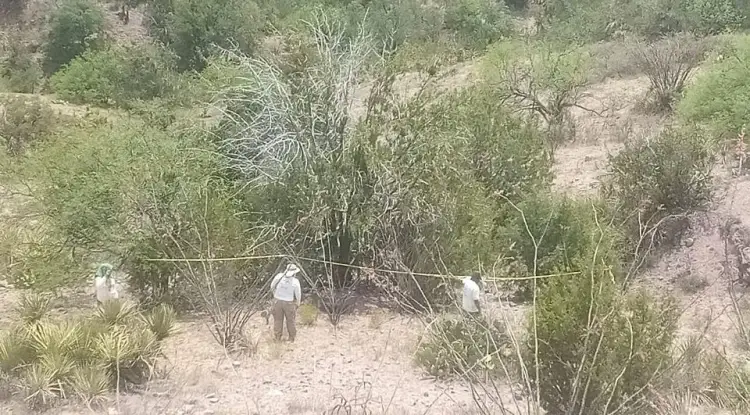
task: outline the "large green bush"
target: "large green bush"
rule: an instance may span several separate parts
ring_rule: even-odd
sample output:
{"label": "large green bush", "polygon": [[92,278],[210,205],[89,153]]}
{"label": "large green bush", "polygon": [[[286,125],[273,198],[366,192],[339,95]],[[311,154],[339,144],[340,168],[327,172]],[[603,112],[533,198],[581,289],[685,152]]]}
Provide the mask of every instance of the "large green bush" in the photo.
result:
{"label": "large green bush", "polygon": [[513,24],[507,7],[504,3],[493,0],[445,0],[439,3],[445,8],[444,25],[444,30],[455,35],[460,43],[482,50],[491,43],[511,34],[513,30]]}
{"label": "large green bush", "polygon": [[67,66],[53,75],[50,81],[52,89],[61,98],[74,103],[105,105],[130,106],[136,101],[168,96],[174,89],[173,71],[174,67],[170,58],[157,47],[149,45],[122,47],[115,46],[102,50],[91,50],[76,58]]}
{"label": "large green bush", "polygon": [[[525,272],[521,277],[532,275],[547,275],[580,271],[590,265],[586,263],[592,252],[598,252],[598,260],[612,265],[611,271],[614,278],[619,279],[622,271],[619,266],[621,257],[618,252],[621,242],[618,231],[606,222],[606,210],[599,201],[550,197],[547,192],[529,197],[517,205],[520,212],[510,211],[511,216],[498,235],[501,240],[508,241],[509,253],[521,263]],[[534,280],[522,280],[516,283],[521,295],[528,298],[533,294]],[[538,279],[536,285],[541,288],[551,279],[549,278]]]}
{"label": "large green bush", "polygon": [[683,99],[677,108],[678,117],[683,121],[689,123],[697,123],[708,128],[711,134],[715,137],[717,142],[736,138],[745,126],[750,118],[750,87],[746,81],[750,75],[750,68],[746,63],[750,56],[750,38],[746,35],[739,35],[729,39],[717,62],[710,65],[696,77],[693,83],[686,90]]}
{"label": "large green bush", "polygon": [[627,413],[640,413],[646,410],[651,387],[671,365],[671,348],[675,333],[678,314],[672,301],[658,301],[643,293],[623,294],[607,269],[606,264],[590,266],[581,276],[553,278],[542,290],[538,298],[534,318],[529,318],[529,337],[524,356],[532,382],[539,387],[542,407],[551,414],[580,413],[610,413],[617,408]]}
{"label": "large green bush", "polygon": [[205,67],[207,58],[215,53],[214,46],[232,49],[236,46],[241,52],[249,53],[253,51],[260,37],[260,30],[263,26],[265,17],[255,2],[243,0],[220,0],[214,1],[192,0],[158,0],[150,4],[151,25],[150,31],[153,36],[172,49],[178,58],[178,68],[182,70],[200,70]]}
{"label": "large green bush", "polygon": [[603,180],[602,193],[611,203],[618,221],[623,224],[630,246],[636,256],[646,255],[663,241],[677,242],[686,224],[684,215],[707,207],[712,197],[712,178],[713,154],[702,135],[700,129],[671,127],[654,139],[642,140],[628,144],[624,150],[610,158],[609,173]]}
{"label": "large green bush", "polygon": [[739,28],[744,22],[745,17],[742,8],[734,0],[637,0],[626,2],[612,0],[576,1],[554,1],[545,3],[546,8],[543,21],[546,25],[550,38],[563,38],[582,42],[606,40],[627,33],[631,33],[653,39],[676,32],[690,32],[700,35],[709,35]]}
{"label": "large green bush", "polygon": [[[240,60],[245,73],[238,84],[225,91],[223,104],[233,116],[223,120],[216,133],[232,166],[233,178],[243,187],[256,189],[245,195],[249,207],[243,210],[258,212],[259,221],[283,236],[305,256],[329,258],[336,263],[369,263],[384,268],[403,268],[423,272],[438,272],[443,265],[451,269],[468,269],[479,259],[484,262],[495,261],[493,232],[501,193],[515,200],[532,189],[543,188],[549,183],[551,161],[544,144],[544,136],[535,125],[510,113],[490,88],[479,87],[438,97],[432,89],[403,102],[392,94],[395,74],[385,73],[377,79],[360,124],[350,115],[351,97],[368,47],[319,31],[316,40],[323,57],[287,76],[275,61]],[[424,305],[446,286],[437,279],[424,279],[421,291],[412,278],[390,275],[388,283],[403,289],[402,294]],[[344,268],[334,270],[336,285],[349,284],[351,274]],[[298,149],[306,154],[306,160],[296,156]]]}
{"label": "large green bush", "polygon": [[[53,252],[73,252],[75,261],[85,264],[96,258],[95,251],[119,258],[130,277],[130,287],[143,299],[180,301],[190,285],[184,280],[195,275],[183,275],[181,280],[175,278],[179,268],[173,263],[157,263],[146,261],[151,258],[201,257],[207,255],[240,256],[252,245],[252,236],[232,198],[231,184],[219,177],[221,166],[216,157],[216,151],[201,133],[170,133],[158,127],[151,127],[136,119],[122,120],[116,125],[93,126],[85,125],[71,130],[28,156],[16,173],[35,188],[34,197],[39,202],[38,211],[46,233],[62,243],[43,247]],[[34,284],[46,288],[71,279],[58,277],[49,281],[41,280],[52,277],[35,269]],[[223,276],[228,280],[237,279],[241,273],[227,264],[218,275],[214,285],[220,286]],[[29,262],[29,266],[42,266],[43,262]],[[68,277],[86,277],[83,272]]]}
{"label": "large green bush", "polygon": [[47,41],[44,47],[44,57],[43,68],[47,74],[52,74],[91,47],[99,44],[103,41],[104,17],[101,9],[89,0],[64,0],[53,15]]}

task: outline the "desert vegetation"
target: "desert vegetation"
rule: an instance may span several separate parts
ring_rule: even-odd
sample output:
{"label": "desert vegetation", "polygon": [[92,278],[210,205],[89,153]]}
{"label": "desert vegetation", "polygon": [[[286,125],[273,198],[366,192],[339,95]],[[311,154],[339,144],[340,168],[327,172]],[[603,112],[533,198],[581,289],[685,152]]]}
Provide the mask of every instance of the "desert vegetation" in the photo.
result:
{"label": "desert vegetation", "polygon": [[[750,7],[740,1],[488,0],[161,0],[108,2],[96,0],[16,0],[0,6],[0,191],[0,412],[45,413],[86,409],[98,413],[324,413],[328,414],[443,413],[583,415],[749,413],[750,385],[747,285],[750,280],[750,225],[746,126]],[[299,336],[294,344],[272,341],[267,323],[271,277],[291,262],[300,266],[304,302],[298,310]],[[124,297],[97,305],[91,289],[96,263],[114,263]],[[481,317],[461,315],[461,279],[476,270],[484,277]],[[588,176],[589,188],[569,187]]]}

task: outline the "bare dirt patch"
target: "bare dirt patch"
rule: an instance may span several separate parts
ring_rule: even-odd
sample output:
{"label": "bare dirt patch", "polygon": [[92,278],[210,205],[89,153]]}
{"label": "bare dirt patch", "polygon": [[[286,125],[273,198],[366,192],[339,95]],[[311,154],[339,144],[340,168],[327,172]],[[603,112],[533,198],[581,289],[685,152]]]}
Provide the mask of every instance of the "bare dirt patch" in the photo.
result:
{"label": "bare dirt patch", "polygon": [[686,238],[680,247],[662,258],[641,276],[641,283],[656,292],[672,294],[678,301],[682,310],[679,333],[682,340],[692,336],[704,337],[714,348],[735,357],[739,356],[747,346],[742,341],[737,313],[730,294],[730,287],[734,290],[740,310],[746,320],[750,313],[750,288],[737,280],[731,269],[727,269],[724,241],[721,235],[721,229],[730,217],[736,218],[742,226],[750,226],[750,211],[746,210],[750,203],[750,177],[720,179],[718,200],[715,207],[708,213],[700,215],[692,222],[692,237]]}
{"label": "bare dirt patch", "polygon": [[652,136],[660,131],[665,121],[661,116],[647,115],[640,112],[638,106],[648,89],[648,79],[644,77],[623,79],[608,79],[592,86],[585,92],[585,97],[580,103],[583,108],[574,108],[572,114],[576,128],[576,138],[574,142],[560,148],[555,152],[555,164],[553,168],[555,175],[554,186],[559,192],[573,194],[589,194],[597,190],[600,176],[605,173],[609,156],[620,151],[628,140]]}

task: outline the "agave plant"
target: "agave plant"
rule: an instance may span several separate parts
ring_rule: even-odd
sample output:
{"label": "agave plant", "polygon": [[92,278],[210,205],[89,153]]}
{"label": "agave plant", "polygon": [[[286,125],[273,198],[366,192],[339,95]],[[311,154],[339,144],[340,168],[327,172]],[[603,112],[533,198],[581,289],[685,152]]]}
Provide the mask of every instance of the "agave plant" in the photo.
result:
{"label": "agave plant", "polygon": [[102,303],[97,311],[97,315],[101,322],[111,326],[127,324],[137,313],[137,308],[135,304],[118,299],[112,299]]}
{"label": "agave plant", "polygon": [[28,328],[28,332],[30,337],[30,344],[38,356],[57,353],[62,354],[66,354],[75,348],[76,343],[79,333],[77,326],[65,321],[57,322],[41,321]]}
{"label": "agave plant", "polygon": [[23,328],[15,328],[4,334],[0,342],[0,371],[9,374],[17,370],[27,364],[31,362],[36,358],[36,354],[32,346],[29,334],[27,330]]}
{"label": "agave plant", "polygon": [[82,320],[77,323],[77,335],[75,339],[75,344],[69,354],[79,367],[97,363],[97,357],[94,351],[100,335],[110,330],[110,326],[97,319],[91,319]]}
{"label": "agave plant", "polygon": [[46,368],[40,365],[31,365],[26,368],[23,379],[26,390],[26,394],[25,401],[34,408],[37,408],[49,405],[53,401],[63,396],[64,392],[61,383],[55,379],[55,374],[50,371]]}
{"label": "agave plant", "polygon": [[94,405],[99,405],[106,401],[112,382],[105,367],[101,365],[91,365],[93,366],[80,367],[75,369],[71,377],[71,382],[73,390],[90,408]]}
{"label": "agave plant", "polygon": [[16,308],[16,310],[20,316],[22,321],[27,324],[32,324],[37,322],[43,318],[48,313],[50,304],[50,297],[37,293],[24,293],[22,296],[20,301]]}
{"label": "agave plant", "polygon": [[176,325],[177,315],[173,308],[165,304],[161,304],[153,309],[145,318],[145,322],[158,341],[160,341],[175,334],[176,332]]}

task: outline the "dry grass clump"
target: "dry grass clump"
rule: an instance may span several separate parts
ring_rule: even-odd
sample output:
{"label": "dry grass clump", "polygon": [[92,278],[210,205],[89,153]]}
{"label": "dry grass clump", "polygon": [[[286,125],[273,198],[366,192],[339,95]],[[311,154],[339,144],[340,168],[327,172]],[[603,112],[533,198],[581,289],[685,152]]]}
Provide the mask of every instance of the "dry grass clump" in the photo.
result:
{"label": "dry grass clump", "polygon": [[34,409],[44,408],[64,399],[77,398],[88,405],[99,404],[105,401],[110,391],[126,387],[130,384],[141,384],[151,378],[156,360],[161,355],[160,340],[174,333],[175,320],[173,311],[167,307],[160,307],[146,314],[139,312],[133,304],[118,300],[109,301],[102,305],[95,315],[75,321],[52,319],[46,316],[46,303],[39,297],[25,296],[18,308],[19,314],[25,317],[22,323],[12,328],[0,338],[0,370],[23,395],[27,403]]}
{"label": "dry grass clump", "polygon": [[310,304],[302,304],[299,308],[299,317],[300,323],[304,326],[312,326],[316,323],[318,318],[319,312],[318,308],[314,305]]}

